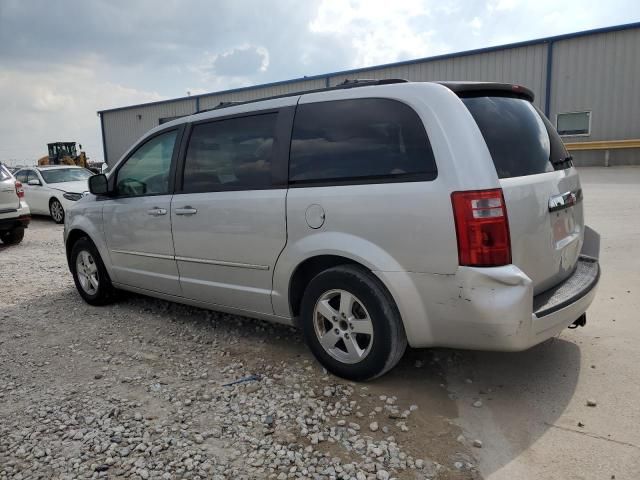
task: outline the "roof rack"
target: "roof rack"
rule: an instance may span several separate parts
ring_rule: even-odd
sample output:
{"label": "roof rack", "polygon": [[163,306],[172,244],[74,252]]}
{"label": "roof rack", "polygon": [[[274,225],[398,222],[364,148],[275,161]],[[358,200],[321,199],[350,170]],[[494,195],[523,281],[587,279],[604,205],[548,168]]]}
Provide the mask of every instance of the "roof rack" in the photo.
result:
{"label": "roof rack", "polygon": [[224,108],[230,106],[236,105],[244,102],[234,101],[221,101],[220,103],[211,109],[211,110],[215,110],[220,108]]}
{"label": "roof rack", "polygon": [[378,85],[392,84],[399,83],[406,83],[409,81],[405,79],[350,79],[346,78],[343,82],[339,84],[334,87],[328,87],[325,89],[330,89],[345,88],[361,86]]}
{"label": "roof rack", "polygon": [[263,101],[289,97],[298,95],[353,88],[366,86],[383,85],[403,83],[408,83],[409,81],[405,79],[394,79],[346,79],[341,83],[334,86],[295,92],[245,101],[222,101],[214,107],[201,110],[195,114],[203,113],[224,108]]}

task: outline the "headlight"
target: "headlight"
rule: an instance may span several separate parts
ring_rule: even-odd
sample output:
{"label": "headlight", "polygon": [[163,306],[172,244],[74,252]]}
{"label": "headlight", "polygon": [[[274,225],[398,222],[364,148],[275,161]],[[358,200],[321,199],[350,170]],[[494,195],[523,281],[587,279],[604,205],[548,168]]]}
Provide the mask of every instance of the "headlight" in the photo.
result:
{"label": "headlight", "polygon": [[81,197],[82,199],[82,194],[78,193],[70,193],[66,192],[68,193],[63,193],[63,197],[69,200],[74,201],[78,201]]}

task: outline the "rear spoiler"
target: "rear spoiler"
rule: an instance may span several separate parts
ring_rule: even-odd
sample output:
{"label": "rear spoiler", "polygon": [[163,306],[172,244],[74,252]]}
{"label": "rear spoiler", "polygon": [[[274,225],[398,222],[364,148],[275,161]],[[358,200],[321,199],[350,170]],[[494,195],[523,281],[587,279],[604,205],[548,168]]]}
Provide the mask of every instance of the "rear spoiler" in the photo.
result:
{"label": "rear spoiler", "polygon": [[526,87],[515,84],[492,82],[451,82],[443,81],[441,82],[436,82],[448,88],[461,97],[468,96],[489,96],[493,95],[514,96],[533,102],[534,98],[534,93]]}

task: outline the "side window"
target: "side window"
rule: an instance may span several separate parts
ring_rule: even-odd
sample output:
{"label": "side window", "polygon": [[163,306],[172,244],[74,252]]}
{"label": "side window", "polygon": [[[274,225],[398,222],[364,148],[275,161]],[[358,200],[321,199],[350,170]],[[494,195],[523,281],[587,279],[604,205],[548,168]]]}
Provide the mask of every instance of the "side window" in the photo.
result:
{"label": "side window", "polygon": [[31,180],[38,180],[41,184],[41,181],[37,173],[33,170],[28,170],[27,173],[27,182]]}
{"label": "side window", "polygon": [[183,193],[191,193],[230,190],[246,190],[270,188],[272,184],[271,171],[277,113],[269,113],[257,115],[214,121],[193,126],[186,154],[183,181]]}
{"label": "side window", "polygon": [[131,155],[117,172],[116,185],[117,194],[123,196],[131,196],[165,194],[169,192],[169,175],[172,156],[177,135],[177,130],[172,130],[154,137],[142,145]]}
{"label": "side window", "polygon": [[414,110],[405,104],[390,99],[352,99],[299,105],[296,111],[292,137],[289,178],[291,183],[336,183],[354,181],[408,181],[433,180],[438,174],[432,150],[422,122]]}
{"label": "side window", "polygon": [[27,177],[28,171],[26,170],[21,170],[15,174],[15,178],[22,183],[25,184],[27,183]]}

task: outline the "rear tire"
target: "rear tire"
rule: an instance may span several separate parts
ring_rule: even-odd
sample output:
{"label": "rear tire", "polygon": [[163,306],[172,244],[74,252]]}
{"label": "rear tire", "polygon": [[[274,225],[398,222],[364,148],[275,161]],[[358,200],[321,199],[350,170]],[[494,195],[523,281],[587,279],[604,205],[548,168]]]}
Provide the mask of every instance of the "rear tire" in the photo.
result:
{"label": "rear tire", "polygon": [[95,306],[105,305],[115,301],[117,291],[113,286],[107,271],[95,246],[91,240],[86,237],[82,237],[73,245],[70,257],[70,267],[77,290],[83,299],[88,303]]}
{"label": "rear tire", "polygon": [[0,239],[4,244],[8,245],[12,245],[19,244],[23,240],[24,236],[24,227],[16,227],[10,230],[0,232]]}
{"label": "rear tire", "polygon": [[58,224],[64,223],[65,216],[65,212],[63,207],[59,200],[55,198],[52,198],[49,204],[50,215],[53,220]]}
{"label": "rear tire", "polygon": [[308,346],[322,365],[333,374],[351,380],[361,381],[375,378],[384,374],[396,365],[404,353],[407,342],[400,315],[393,299],[377,277],[363,267],[352,265],[343,265],[323,271],[311,280],[303,296],[301,308],[301,327]]}

